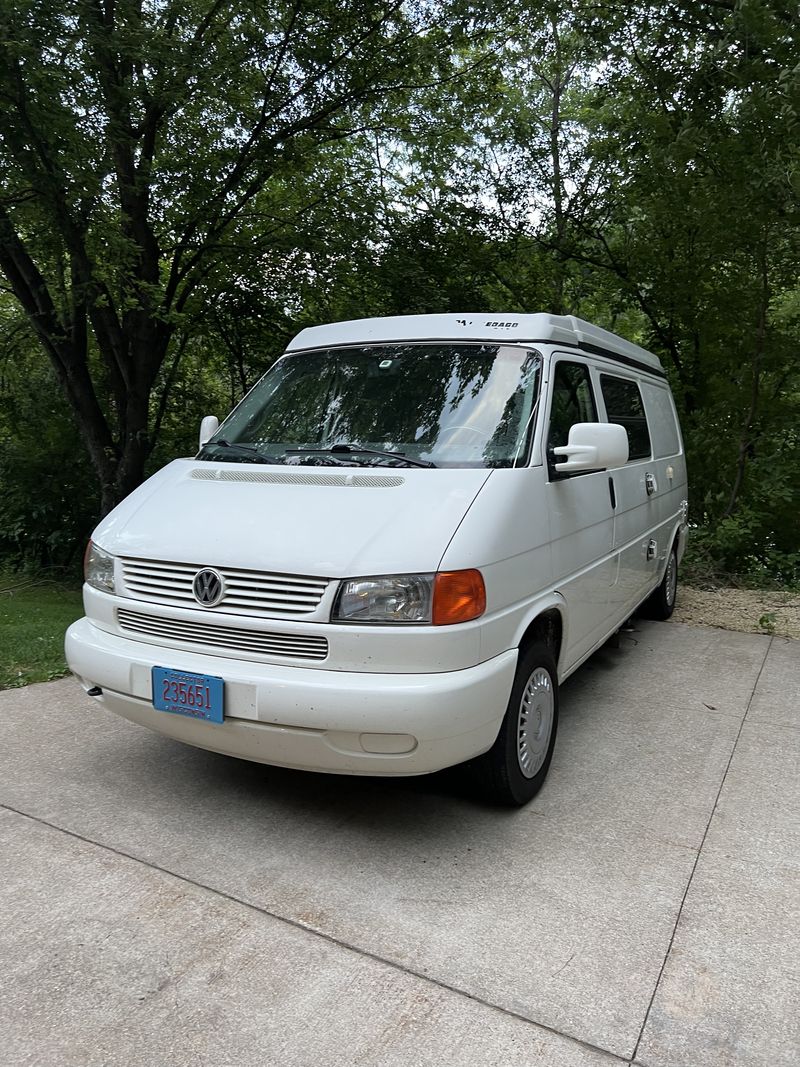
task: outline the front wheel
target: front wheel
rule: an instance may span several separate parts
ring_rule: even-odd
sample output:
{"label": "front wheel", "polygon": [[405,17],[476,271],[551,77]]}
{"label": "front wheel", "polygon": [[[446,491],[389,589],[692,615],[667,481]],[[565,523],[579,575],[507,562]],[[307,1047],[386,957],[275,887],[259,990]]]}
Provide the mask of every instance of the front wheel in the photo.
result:
{"label": "front wheel", "polygon": [[659,620],[667,620],[673,613],[676,601],[678,570],[677,552],[674,546],[670,552],[663,580],[645,603],[645,613],[648,618]]}
{"label": "front wheel", "polygon": [[558,723],[558,689],[556,665],[548,645],[536,643],[525,650],[518,663],[510,698],[498,736],[492,748],[474,762],[474,766],[482,795],[491,802],[520,807],[532,799],[544,783],[553,753]]}

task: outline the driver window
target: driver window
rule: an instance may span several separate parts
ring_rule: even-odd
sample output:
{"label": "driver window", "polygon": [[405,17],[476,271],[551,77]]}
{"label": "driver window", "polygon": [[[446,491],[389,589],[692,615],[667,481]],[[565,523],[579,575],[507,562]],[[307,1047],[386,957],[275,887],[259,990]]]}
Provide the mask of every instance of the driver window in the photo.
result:
{"label": "driver window", "polygon": [[556,366],[553,383],[549,431],[547,443],[548,449],[567,445],[570,427],[576,423],[597,421],[597,413],[590,379],[588,366],[584,364],[559,361]]}

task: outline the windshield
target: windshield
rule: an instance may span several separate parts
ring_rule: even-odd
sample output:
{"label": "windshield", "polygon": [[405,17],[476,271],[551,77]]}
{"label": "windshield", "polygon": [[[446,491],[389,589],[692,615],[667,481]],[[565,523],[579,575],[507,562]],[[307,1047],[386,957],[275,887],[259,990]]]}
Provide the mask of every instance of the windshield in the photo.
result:
{"label": "windshield", "polygon": [[240,462],[412,465],[451,467],[506,467],[524,464],[538,397],[540,358],[536,352],[494,344],[405,343],[372,345],[287,354],[279,360],[238,406],[199,454],[200,459]]}

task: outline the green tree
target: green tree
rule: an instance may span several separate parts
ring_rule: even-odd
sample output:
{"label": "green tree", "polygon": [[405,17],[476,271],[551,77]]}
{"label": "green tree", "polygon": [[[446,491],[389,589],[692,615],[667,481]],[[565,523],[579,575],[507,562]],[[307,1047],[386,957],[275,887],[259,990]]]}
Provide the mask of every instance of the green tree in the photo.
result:
{"label": "green tree", "polygon": [[332,4],[290,0],[236,3],[219,0],[169,0],[161,5],[138,0],[8,0],[0,24],[0,266],[29,320],[75,416],[99,483],[104,511],[140,483],[152,445],[152,396],[171,346],[181,349],[193,333],[214,278],[237,271],[259,197],[270,184],[287,184],[327,145],[344,141],[402,108],[413,87],[448,77],[450,58],[475,27],[468,5],[381,4],[367,0]]}
{"label": "green tree", "polygon": [[549,268],[552,310],[569,310],[620,330],[663,355],[681,408],[691,470],[693,517],[702,529],[700,539],[717,562],[736,570],[766,568],[776,574],[792,574],[798,557],[787,543],[786,531],[796,527],[800,483],[797,426],[800,367],[797,362],[798,320],[793,311],[800,260],[800,67],[800,32],[795,5],[765,0],[728,2],[577,4],[569,13],[545,7],[520,21],[521,32],[503,65],[505,91],[496,99],[494,129],[512,132],[491,137],[495,163],[484,168],[497,202],[497,217],[522,250],[533,241],[556,256]]}
{"label": "green tree", "polygon": [[[800,253],[800,69],[796,66],[800,37],[794,4],[749,0],[743,3],[639,5],[632,18],[629,5],[610,35],[611,60],[599,89],[601,100],[591,151],[607,161],[609,222],[583,228],[585,259],[611,271],[645,320],[644,339],[664,354],[685,413],[684,424],[692,472],[694,517],[707,529],[705,538],[726,565],[757,566],[785,543],[786,522],[796,524],[796,499],[800,489],[796,399],[800,382],[797,321],[777,313],[795,289]],[[795,420],[785,417],[793,396]]]}
{"label": "green tree", "polygon": [[75,422],[48,363],[42,359],[28,321],[9,294],[0,291],[0,488],[0,561],[62,567],[77,563],[84,543],[96,519],[98,503],[97,485],[86,453],[77,444]]}

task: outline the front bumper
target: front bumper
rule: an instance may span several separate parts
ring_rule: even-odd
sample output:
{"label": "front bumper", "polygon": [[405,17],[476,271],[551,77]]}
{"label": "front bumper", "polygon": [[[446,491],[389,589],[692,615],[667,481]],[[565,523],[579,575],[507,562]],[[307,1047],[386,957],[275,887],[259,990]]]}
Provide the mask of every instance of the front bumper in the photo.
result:
{"label": "front bumper", "polygon": [[[132,721],[188,744],[248,760],[307,770],[370,775],[408,775],[426,773],[459,763],[489,749],[497,736],[511,690],[517,658],[516,649],[464,670],[422,674],[380,674],[335,671],[260,663],[160,647],[107,633],[84,618],[70,626],[65,639],[67,663],[86,689],[101,688],[97,702]],[[153,665],[219,676],[225,680],[225,721],[220,726],[153,709],[151,673]]]}

